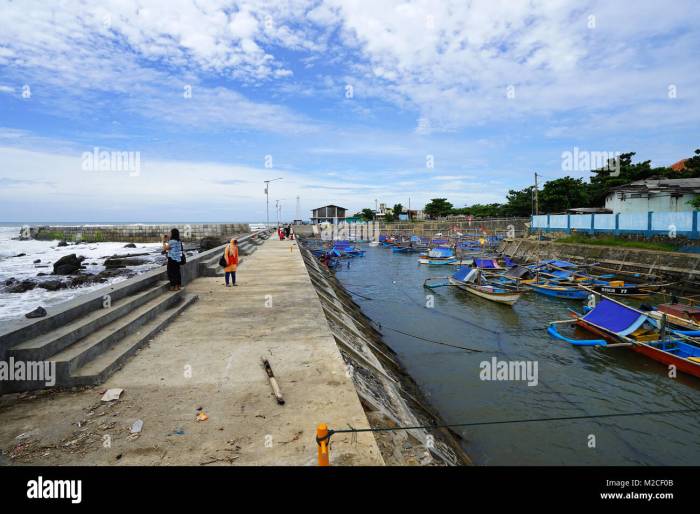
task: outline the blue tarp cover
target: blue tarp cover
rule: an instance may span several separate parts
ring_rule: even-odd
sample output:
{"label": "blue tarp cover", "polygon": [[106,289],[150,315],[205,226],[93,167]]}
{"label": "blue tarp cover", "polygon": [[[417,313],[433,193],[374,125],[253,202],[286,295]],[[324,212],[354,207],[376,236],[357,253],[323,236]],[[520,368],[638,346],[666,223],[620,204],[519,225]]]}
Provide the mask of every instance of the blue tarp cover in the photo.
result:
{"label": "blue tarp cover", "polygon": [[495,259],[480,259],[476,258],[478,259],[474,259],[474,262],[477,267],[481,268],[490,269],[494,269],[499,268],[499,267]]}
{"label": "blue tarp cover", "polygon": [[569,278],[572,274],[571,272],[560,270],[555,270],[551,272],[551,275],[553,275],[559,278]]}
{"label": "blue tarp cover", "polygon": [[460,281],[464,281],[465,278],[472,269],[471,267],[465,266],[457,269],[457,271],[452,275],[452,279],[453,278]]}
{"label": "blue tarp cover", "polygon": [[545,260],[540,262],[539,265],[545,265],[550,264],[557,267],[564,268],[577,267],[577,265],[573,263],[567,261],[557,260],[551,259],[553,260]]}
{"label": "blue tarp cover", "polygon": [[582,318],[596,325],[607,329],[619,335],[628,335],[633,332],[643,324],[647,317],[634,310],[623,305],[603,298],[596,306],[596,307]]}

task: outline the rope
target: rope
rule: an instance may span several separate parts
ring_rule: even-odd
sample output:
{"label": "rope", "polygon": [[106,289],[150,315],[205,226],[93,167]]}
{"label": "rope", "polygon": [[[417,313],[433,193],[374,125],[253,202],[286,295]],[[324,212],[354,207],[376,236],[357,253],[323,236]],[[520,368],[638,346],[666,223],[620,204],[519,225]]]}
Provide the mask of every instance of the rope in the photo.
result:
{"label": "rope", "polygon": [[[651,411],[589,415],[571,416],[566,416],[547,418],[538,418],[507,420],[502,420],[435,425],[423,425],[391,427],[355,428],[332,430],[329,429],[327,437],[320,440],[329,439],[333,434],[342,433],[377,432],[398,431],[427,429],[456,428],[505,424],[559,421],[624,417],[677,414],[684,414],[700,412],[700,408],[688,409]],[[320,442],[317,437],[317,442]]]}
{"label": "rope", "polygon": [[423,341],[439,345],[465,350],[465,351],[483,353],[484,350],[475,349],[451,344],[439,341],[429,339],[402,331],[391,327],[380,325],[380,328],[388,330],[417,339]]}

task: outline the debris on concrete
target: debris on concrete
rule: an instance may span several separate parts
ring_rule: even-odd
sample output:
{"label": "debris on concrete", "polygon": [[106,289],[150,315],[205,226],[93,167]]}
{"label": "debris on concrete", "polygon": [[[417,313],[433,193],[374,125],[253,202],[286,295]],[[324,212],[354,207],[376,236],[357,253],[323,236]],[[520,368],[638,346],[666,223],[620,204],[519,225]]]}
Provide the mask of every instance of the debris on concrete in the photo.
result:
{"label": "debris on concrete", "polygon": [[131,434],[136,434],[141,432],[144,424],[143,420],[139,419],[132,424],[132,425],[130,430]]}
{"label": "debris on concrete", "polygon": [[108,390],[104,393],[104,394],[101,399],[102,402],[108,402],[116,400],[118,400],[123,392],[123,389],[119,388],[113,388]]}

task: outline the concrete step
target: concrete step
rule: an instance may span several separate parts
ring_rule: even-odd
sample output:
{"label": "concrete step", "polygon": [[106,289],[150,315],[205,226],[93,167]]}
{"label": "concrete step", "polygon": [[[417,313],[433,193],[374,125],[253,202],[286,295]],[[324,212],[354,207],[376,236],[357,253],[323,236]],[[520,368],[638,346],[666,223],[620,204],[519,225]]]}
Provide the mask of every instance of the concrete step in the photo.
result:
{"label": "concrete step", "polygon": [[66,385],[74,386],[81,385],[95,385],[103,382],[123,365],[129,357],[142,347],[171,322],[183,311],[198,299],[197,295],[187,294],[172,296],[178,301],[173,305],[159,312],[145,323],[112,345],[101,353],[70,373],[66,380]]}
{"label": "concrete step", "polygon": [[9,349],[8,354],[17,360],[30,361],[46,360],[83,338],[99,330],[133,310],[151,301],[166,292],[169,286],[167,281],[159,281],[154,285],[145,289],[140,292],[113,303],[110,308],[105,308],[94,311],[63,326],[36,337],[23,342]]}
{"label": "concrete step", "polygon": [[51,357],[51,361],[55,361],[58,380],[61,381],[66,378],[77,369],[106,351],[112,345],[139,330],[142,326],[147,324],[163,312],[179,303],[185,290],[175,292],[167,292],[134,309],[112,323],[92,333]]}

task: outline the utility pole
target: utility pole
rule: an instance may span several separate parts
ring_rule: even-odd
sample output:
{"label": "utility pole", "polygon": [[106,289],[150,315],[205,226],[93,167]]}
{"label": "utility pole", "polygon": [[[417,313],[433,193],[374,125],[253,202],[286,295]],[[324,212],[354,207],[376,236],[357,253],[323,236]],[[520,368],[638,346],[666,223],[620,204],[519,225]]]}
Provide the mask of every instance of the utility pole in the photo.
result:
{"label": "utility pole", "polygon": [[280,178],[270,179],[272,180],[264,180],[265,186],[266,202],[266,225],[268,229],[269,227],[269,183],[278,180],[282,180],[281,176]]}
{"label": "utility pole", "polygon": [[538,215],[539,213],[538,191],[538,175],[535,171],[534,175],[535,181],[534,199],[535,203],[535,215]]}
{"label": "utility pole", "polygon": [[301,221],[300,197],[298,195],[296,198],[296,219]]}

